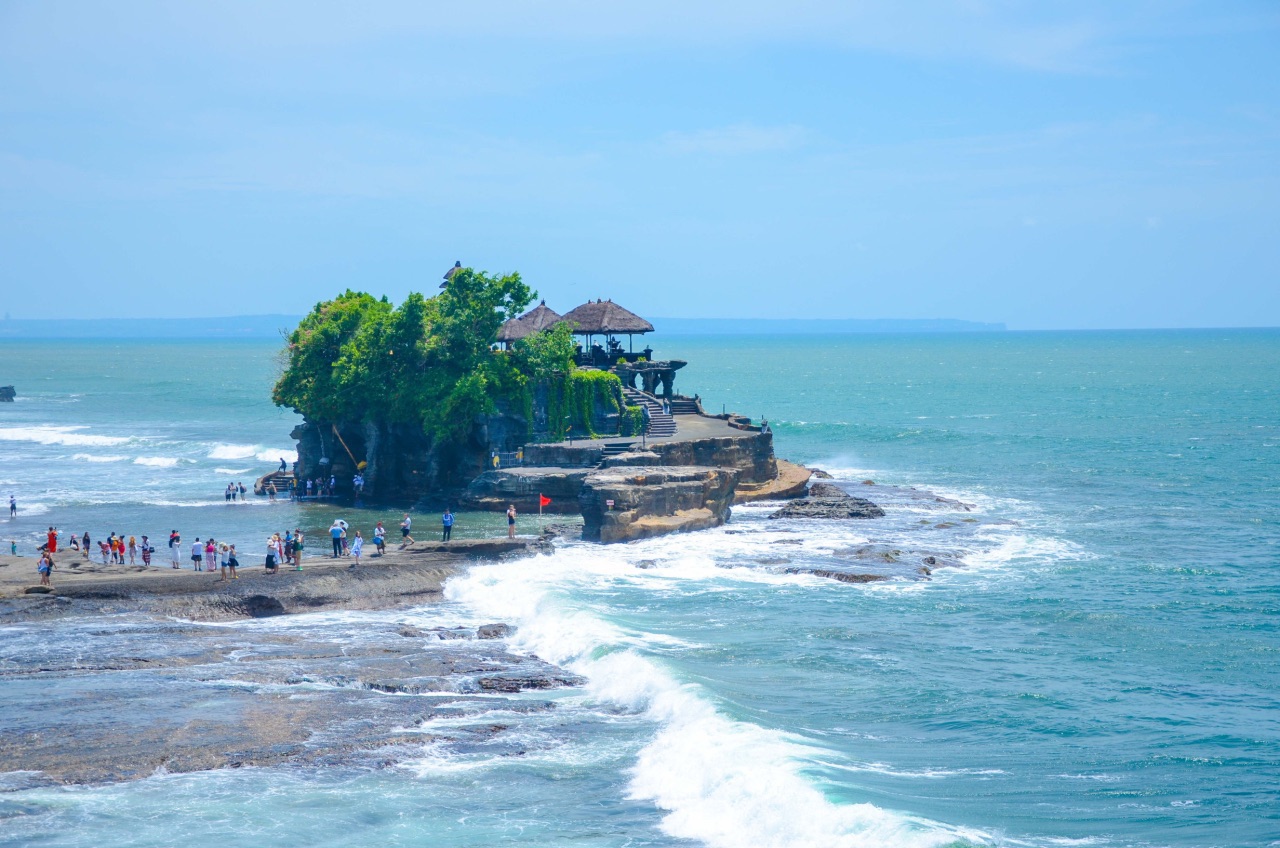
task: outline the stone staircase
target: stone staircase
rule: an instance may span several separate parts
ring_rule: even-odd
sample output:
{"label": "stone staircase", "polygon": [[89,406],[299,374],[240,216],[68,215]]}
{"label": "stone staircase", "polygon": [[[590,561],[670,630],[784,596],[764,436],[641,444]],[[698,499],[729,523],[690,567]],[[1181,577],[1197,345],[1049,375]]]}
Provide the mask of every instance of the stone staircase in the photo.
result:
{"label": "stone staircase", "polygon": [[675,398],[670,401],[669,407],[673,416],[682,415],[695,415],[699,414],[699,408],[694,400],[686,398]]}
{"label": "stone staircase", "polygon": [[676,435],[677,428],[673,415],[663,412],[661,403],[655,396],[624,386],[623,391],[628,405],[639,405],[647,408],[649,416],[649,424],[646,432],[647,436],[655,438]]}

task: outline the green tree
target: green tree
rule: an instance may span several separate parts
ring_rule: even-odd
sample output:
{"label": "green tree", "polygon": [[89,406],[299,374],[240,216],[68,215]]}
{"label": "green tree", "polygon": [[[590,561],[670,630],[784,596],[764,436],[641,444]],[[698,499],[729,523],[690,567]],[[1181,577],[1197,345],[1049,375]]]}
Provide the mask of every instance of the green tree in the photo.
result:
{"label": "green tree", "polygon": [[516,366],[526,375],[532,378],[545,378],[557,373],[566,374],[573,370],[574,344],[571,329],[568,324],[561,322],[548,329],[530,335],[514,343],[514,357]]}
{"label": "green tree", "polygon": [[287,364],[273,391],[273,400],[316,421],[377,421],[391,423],[419,423],[426,434],[441,439],[457,439],[469,432],[477,416],[493,412],[500,397],[520,398],[527,381],[508,356],[491,349],[501,323],[521,312],[535,296],[516,274],[492,276],[467,268],[454,275],[445,291],[430,299],[414,292],[394,309],[385,298],[349,291],[315,307],[290,336],[286,350]]}

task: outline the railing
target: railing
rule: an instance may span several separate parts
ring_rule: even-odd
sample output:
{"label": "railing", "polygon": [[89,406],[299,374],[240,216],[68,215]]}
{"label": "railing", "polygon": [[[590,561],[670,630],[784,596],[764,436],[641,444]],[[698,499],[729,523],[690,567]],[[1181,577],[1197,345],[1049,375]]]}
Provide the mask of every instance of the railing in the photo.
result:
{"label": "railing", "polygon": [[490,453],[489,463],[491,468],[496,469],[522,466],[524,462],[524,453],[522,448],[515,451],[495,451]]}

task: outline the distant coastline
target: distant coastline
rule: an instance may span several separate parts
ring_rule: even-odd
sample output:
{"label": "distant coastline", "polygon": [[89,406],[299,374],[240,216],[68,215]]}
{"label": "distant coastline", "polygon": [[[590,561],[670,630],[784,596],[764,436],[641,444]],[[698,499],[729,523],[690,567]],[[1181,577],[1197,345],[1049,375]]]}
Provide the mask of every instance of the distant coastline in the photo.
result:
{"label": "distant coastline", "polygon": [[[167,339],[191,338],[210,339],[278,339],[293,330],[302,318],[296,315],[273,314],[200,318],[198,331],[193,332],[195,318],[159,319],[0,319],[0,339],[74,338]],[[657,331],[671,335],[790,334],[924,333],[1001,332],[1008,330],[1005,324],[947,319],[813,319],[653,318]]]}

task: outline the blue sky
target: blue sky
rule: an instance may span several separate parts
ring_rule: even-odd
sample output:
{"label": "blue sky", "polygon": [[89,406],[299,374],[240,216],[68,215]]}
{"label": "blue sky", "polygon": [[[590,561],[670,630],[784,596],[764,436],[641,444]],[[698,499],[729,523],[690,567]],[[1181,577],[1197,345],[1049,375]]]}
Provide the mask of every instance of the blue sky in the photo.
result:
{"label": "blue sky", "polygon": [[1280,325],[1280,5],[1269,2],[755,2],[248,3],[0,3],[0,310],[17,317],[164,317],[299,312],[349,286],[398,299],[411,290],[431,291],[454,259],[493,272],[516,270],[562,312],[588,298],[610,297],[645,315],[691,317],[955,318],[1007,322],[1012,329]]}

